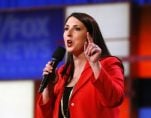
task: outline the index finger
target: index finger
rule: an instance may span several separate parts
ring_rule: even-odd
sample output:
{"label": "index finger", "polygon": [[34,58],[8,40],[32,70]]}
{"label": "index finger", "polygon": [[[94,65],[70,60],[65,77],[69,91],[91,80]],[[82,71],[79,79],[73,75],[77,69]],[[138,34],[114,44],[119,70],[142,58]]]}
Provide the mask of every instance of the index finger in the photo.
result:
{"label": "index finger", "polygon": [[87,34],[87,39],[88,43],[93,43],[92,37],[90,35],[88,31]]}

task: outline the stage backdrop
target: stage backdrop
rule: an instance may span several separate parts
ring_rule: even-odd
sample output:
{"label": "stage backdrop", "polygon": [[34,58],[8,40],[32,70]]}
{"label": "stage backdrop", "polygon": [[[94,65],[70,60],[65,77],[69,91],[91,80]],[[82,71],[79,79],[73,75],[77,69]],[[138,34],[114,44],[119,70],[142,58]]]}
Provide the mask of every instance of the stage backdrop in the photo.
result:
{"label": "stage backdrop", "polygon": [[64,19],[64,11],[65,10],[57,8],[59,9],[52,9],[25,11],[3,12],[0,13],[0,80],[4,80],[6,79],[11,80],[15,78],[15,80],[20,78],[25,79],[31,79],[29,78],[35,79],[33,78],[37,79],[41,78],[42,70],[47,61],[51,58],[52,54],[58,45],[62,45],[59,43],[62,42],[63,25]]}
{"label": "stage backdrop", "polygon": [[89,4],[107,3],[113,3],[130,2],[140,5],[146,5],[151,4],[151,0],[1,0],[0,3],[0,9],[4,9],[17,8],[27,8],[36,7],[51,6],[55,6],[70,5],[74,5]]}

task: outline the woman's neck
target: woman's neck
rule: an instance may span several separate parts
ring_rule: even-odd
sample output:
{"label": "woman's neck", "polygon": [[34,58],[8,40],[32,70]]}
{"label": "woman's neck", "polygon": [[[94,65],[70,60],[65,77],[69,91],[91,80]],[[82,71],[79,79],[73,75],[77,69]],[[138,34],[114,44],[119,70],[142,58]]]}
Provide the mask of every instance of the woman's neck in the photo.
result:
{"label": "woman's neck", "polygon": [[81,55],[75,56],[73,55],[74,66],[75,68],[78,67],[84,66],[87,60],[84,54],[84,53],[79,54]]}
{"label": "woman's neck", "polygon": [[66,86],[71,87],[75,86],[75,85],[78,81],[81,75],[81,73],[82,73],[84,68],[87,61],[85,55],[83,54],[85,53],[81,54],[77,56],[73,55],[74,67],[74,71],[72,79],[70,82],[71,83],[67,83],[69,84]]}

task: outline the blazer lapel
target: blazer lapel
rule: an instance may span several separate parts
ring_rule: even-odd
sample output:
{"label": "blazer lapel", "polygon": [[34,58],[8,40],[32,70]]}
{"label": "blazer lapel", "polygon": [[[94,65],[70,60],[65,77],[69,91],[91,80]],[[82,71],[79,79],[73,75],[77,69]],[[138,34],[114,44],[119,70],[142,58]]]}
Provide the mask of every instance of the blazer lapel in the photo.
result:
{"label": "blazer lapel", "polygon": [[92,71],[90,66],[88,62],[88,60],[84,68],[83,72],[82,72],[78,82],[77,83],[74,88],[72,94],[71,99],[76,93],[76,91],[77,93],[79,89],[86,83],[87,83],[90,78],[91,74],[92,76]]}

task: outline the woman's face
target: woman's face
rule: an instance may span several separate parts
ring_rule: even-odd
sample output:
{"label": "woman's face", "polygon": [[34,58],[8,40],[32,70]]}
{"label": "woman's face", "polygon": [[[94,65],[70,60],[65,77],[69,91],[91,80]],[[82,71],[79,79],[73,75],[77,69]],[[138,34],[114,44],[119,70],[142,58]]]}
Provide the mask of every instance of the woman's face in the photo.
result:
{"label": "woman's face", "polygon": [[81,54],[84,50],[84,44],[87,38],[87,30],[83,23],[74,17],[73,16],[69,18],[66,23],[64,27],[64,34],[63,34],[65,45],[67,51],[75,55],[77,55]]}

